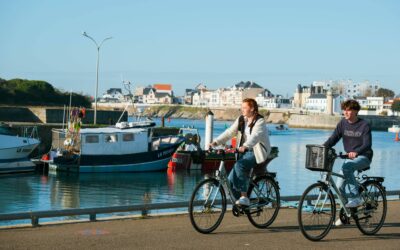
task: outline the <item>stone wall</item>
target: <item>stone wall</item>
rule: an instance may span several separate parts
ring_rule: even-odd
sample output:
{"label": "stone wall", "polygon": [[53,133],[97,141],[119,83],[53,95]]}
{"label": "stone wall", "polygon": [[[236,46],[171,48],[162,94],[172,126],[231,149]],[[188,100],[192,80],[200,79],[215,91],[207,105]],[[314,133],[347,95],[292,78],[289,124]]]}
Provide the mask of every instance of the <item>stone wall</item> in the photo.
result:
{"label": "stone wall", "polygon": [[32,112],[29,108],[25,107],[19,107],[1,106],[0,109],[0,121],[7,122],[11,121],[20,122],[41,122],[41,120],[36,116],[34,112]]}
{"label": "stone wall", "polygon": [[[22,107],[4,106],[0,106],[0,121],[7,122],[18,122],[41,123],[54,123],[61,124],[63,121],[64,108],[44,107]],[[115,124],[121,116],[122,111],[106,110],[97,110],[97,124]],[[86,117],[81,121],[85,124],[93,124],[94,118],[94,111],[90,109],[86,111]],[[123,121],[127,121],[128,114],[125,112],[121,120]]]}
{"label": "stone wall", "polygon": [[335,116],[323,114],[318,115],[310,114],[306,115],[298,114],[290,114],[290,118],[288,119],[287,123],[289,127],[310,128],[330,129],[334,129],[341,118],[340,116]]}

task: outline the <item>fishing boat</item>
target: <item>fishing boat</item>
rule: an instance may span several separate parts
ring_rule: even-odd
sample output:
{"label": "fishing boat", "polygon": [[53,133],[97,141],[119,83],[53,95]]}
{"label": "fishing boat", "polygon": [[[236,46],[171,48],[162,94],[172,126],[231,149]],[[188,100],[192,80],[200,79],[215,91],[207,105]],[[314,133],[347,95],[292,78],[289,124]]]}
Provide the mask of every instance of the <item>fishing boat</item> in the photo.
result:
{"label": "fishing boat", "polygon": [[52,149],[48,161],[50,170],[76,172],[84,173],[105,172],[144,172],[165,170],[172,155],[180,144],[184,141],[180,135],[173,135],[153,137],[153,127],[155,127],[155,122],[121,122],[112,127],[100,128],[90,128],[80,129],[79,132],[72,136],[68,136],[68,130],[56,129],[52,130]]}
{"label": "fishing boat", "polygon": [[37,131],[36,127],[24,127],[23,131],[21,136],[14,132],[11,127],[6,124],[2,123],[0,126],[0,174],[17,173],[35,171],[35,166],[28,157],[29,155],[40,143],[39,139],[37,137]]}

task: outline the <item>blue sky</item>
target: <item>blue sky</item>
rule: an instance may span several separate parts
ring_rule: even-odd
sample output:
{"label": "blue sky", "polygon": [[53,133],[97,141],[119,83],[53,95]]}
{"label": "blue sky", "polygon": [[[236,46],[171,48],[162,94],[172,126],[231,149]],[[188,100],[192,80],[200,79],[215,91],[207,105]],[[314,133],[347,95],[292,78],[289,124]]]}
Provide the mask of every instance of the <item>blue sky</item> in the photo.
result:
{"label": "blue sky", "polygon": [[110,36],[114,37],[103,44],[100,53],[99,94],[112,87],[122,87],[121,78],[142,86],[157,83],[172,83],[176,94],[183,94],[184,88],[192,88],[200,82],[211,88],[226,87],[241,81],[254,81],[276,93],[291,96],[297,84],[309,84],[314,80],[333,80],[344,79],[380,81],[382,86],[400,93],[400,1],[237,1],[233,0],[225,1],[150,1],[112,1],[0,0],[0,77],[5,79],[18,78],[45,80],[59,88],[94,95],[96,75],[96,49],[94,43],[80,34],[85,31],[98,41]]}

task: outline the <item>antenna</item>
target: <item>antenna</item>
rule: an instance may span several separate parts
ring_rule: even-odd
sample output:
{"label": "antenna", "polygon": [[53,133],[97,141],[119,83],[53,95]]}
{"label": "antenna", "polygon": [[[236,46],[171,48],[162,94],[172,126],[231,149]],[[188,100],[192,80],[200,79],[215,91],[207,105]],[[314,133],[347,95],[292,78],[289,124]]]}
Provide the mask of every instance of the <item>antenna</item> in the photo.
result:
{"label": "antenna", "polygon": [[[122,73],[121,76],[121,80],[125,90],[128,92],[129,96],[129,97],[131,101],[132,106],[134,107],[134,97],[131,90],[131,82],[129,81],[123,80]],[[128,103],[125,108],[120,117],[120,119],[119,117],[117,124],[122,119],[123,115],[127,110],[130,104],[131,103]]]}

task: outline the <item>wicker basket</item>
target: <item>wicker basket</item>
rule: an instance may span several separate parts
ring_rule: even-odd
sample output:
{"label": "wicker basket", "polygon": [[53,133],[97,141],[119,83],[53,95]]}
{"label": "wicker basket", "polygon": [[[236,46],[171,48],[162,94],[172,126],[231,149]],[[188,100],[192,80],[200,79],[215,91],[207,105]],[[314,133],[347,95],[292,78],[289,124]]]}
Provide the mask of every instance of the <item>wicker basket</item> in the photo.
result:
{"label": "wicker basket", "polygon": [[306,145],[307,150],[306,153],[306,168],[313,171],[318,171],[331,172],[334,163],[335,155],[335,150],[321,145]]}

